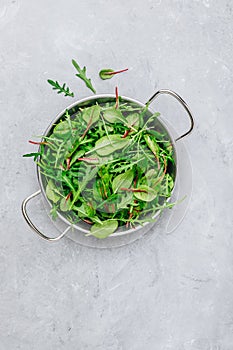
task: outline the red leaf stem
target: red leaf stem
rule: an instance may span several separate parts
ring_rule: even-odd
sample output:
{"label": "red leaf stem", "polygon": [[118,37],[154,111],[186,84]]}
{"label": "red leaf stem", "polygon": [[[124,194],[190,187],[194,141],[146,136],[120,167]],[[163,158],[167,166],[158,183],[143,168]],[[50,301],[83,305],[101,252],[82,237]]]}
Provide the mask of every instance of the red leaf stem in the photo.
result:
{"label": "red leaf stem", "polygon": [[77,159],[80,161],[87,161],[98,160],[98,158],[89,158],[85,157],[81,157]]}
{"label": "red leaf stem", "polygon": [[115,108],[117,109],[119,105],[119,98],[118,91],[118,87],[116,87],[115,90],[116,99],[116,103]]}
{"label": "red leaf stem", "polygon": [[66,159],[67,166],[67,170],[71,169],[70,168],[70,163],[71,159],[69,158]]}
{"label": "red leaf stem", "polygon": [[109,72],[104,73],[107,75],[113,75],[118,74],[124,72],[128,70],[128,68],[120,70],[117,71]]}
{"label": "red leaf stem", "polygon": [[30,140],[28,141],[30,144],[39,145],[45,145],[50,143],[44,141],[42,142],[38,142]]}
{"label": "red leaf stem", "polygon": [[129,192],[139,192],[148,193],[148,191],[140,189],[128,188],[120,188],[121,190]]}
{"label": "red leaf stem", "polygon": [[68,201],[71,196],[72,192],[69,192],[68,195],[67,195],[65,200]]}

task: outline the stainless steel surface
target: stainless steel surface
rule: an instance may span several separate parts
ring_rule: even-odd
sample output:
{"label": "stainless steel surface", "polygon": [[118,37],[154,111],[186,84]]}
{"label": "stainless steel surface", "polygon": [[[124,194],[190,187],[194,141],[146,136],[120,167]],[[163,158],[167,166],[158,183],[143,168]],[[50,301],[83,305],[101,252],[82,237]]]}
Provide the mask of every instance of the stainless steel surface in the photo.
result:
{"label": "stainless steel surface", "polygon": [[149,104],[151,104],[159,95],[163,94],[167,94],[173,96],[184,108],[187,112],[189,116],[190,120],[191,123],[190,128],[188,131],[177,138],[174,140],[177,141],[186,136],[193,130],[194,125],[194,121],[192,113],[189,107],[186,102],[182,99],[182,97],[175,92],[171,90],[167,89],[160,89],[162,90],[158,90],[147,102]]}
{"label": "stainless steel surface", "polygon": [[24,200],[22,203],[22,208],[21,206],[22,212],[22,213],[26,221],[31,228],[33,230],[42,238],[45,240],[52,242],[58,241],[59,240],[65,236],[71,228],[71,226],[68,226],[59,236],[55,237],[49,237],[40,231],[31,220],[28,215],[27,210],[27,203],[32,199],[37,196],[41,194],[41,190],[39,190],[37,191],[26,198]]}

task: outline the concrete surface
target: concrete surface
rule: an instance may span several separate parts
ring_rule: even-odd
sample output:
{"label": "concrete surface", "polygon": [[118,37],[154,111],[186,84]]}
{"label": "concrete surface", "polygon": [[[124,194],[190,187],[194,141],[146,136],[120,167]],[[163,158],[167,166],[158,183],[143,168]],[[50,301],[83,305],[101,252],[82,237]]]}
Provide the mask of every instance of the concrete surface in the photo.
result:
{"label": "concrete surface", "polygon": [[[2,184],[1,188],[0,289],[0,350],[64,350],[233,350],[233,220],[232,171],[233,49],[233,2],[228,0],[197,0],[193,1],[145,0],[112,1],[74,0],[0,0],[0,119],[1,143],[0,164]],[[170,88],[180,93],[190,105],[195,116],[195,131],[186,141],[193,168],[193,197],[186,218],[173,234],[150,235],[132,244],[118,249],[100,250],[80,246],[67,239],[52,245],[38,238],[24,222],[20,211],[21,199],[39,189],[32,160],[22,158],[22,154],[35,149],[26,142],[34,135],[41,134],[55,115],[70,103],[71,99],[62,97],[53,92],[45,81],[49,78],[67,82],[78,98],[89,96],[89,91],[74,75],[71,58],[86,66],[98,92],[113,92],[117,84],[121,94],[145,101],[159,88]],[[161,97],[161,110],[180,131],[186,130],[188,122],[176,103]],[[105,82],[99,80],[97,72],[105,66],[117,69],[129,67],[129,72]]]}

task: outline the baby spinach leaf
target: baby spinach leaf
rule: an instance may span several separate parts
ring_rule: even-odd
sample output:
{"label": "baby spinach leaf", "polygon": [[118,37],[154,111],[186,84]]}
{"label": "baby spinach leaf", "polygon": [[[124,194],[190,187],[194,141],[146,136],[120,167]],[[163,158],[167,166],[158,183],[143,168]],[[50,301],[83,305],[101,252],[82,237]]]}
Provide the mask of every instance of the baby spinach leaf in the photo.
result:
{"label": "baby spinach leaf", "polygon": [[99,105],[95,105],[84,109],[82,116],[82,117],[87,124],[89,124],[90,122],[91,125],[98,121],[100,115],[100,111],[101,109]]}
{"label": "baby spinach leaf", "polygon": [[46,195],[50,201],[51,200],[53,203],[57,203],[60,199],[61,198],[57,193],[57,188],[53,181],[51,180],[49,180],[47,185],[46,188]]}
{"label": "baby spinach leaf", "polygon": [[129,125],[129,126],[133,126],[136,129],[138,129],[140,125],[140,117],[138,113],[132,113],[127,116],[127,121]]}
{"label": "baby spinach leaf", "polygon": [[110,79],[114,76],[112,74],[108,74],[114,72],[114,70],[112,69],[102,69],[99,73],[99,77],[103,80]]}
{"label": "baby spinach leaf", "polygon": [[128,188],[129,188],[133,180],[134,174],[134,172],[132,168],[131,170],[129,170],[124,173],[119,175],[114,178],[112,184],[112,188],[114,193],[118,192],[118,191],[121,187]]}
{"label": "baby spinach leaf", "polygon": [[127,124],[127,120],[126,119],[122,114],[120,110],[113,107],[106,109],[103,113],[103,117],[110,123],[120,123]]}
{"label": "baby spinach leaf", "polygon": [[128,70],[128,68],[124,69],[116,71],[115,71],[111,69],[102,69],[99,73],[99,77],[103,80],[109,79],[113,77],[116,73],[117,74],[124,72]]}
{"label": "baby spinach leaf", "polygon": [[95,151],[101,156],[105,156],[110,154],[117,150],[119,150],[123,148],[129,144],[130,140],[121,138],[121,135],[114,134],[112,135],[104,136],[97,141],[94,148],[90,151],[85,154]]}
{"label": "baby spinach leaf", "polygon": [[71,136],[72,130],[71,132],[71,127],[70,123],[66,120],[64,120],[56,125],[53,131],[54,136],[55,136],[62,139],[67,138],[70,136]]}
{"label": "baby spinach leaf", "polygon": [[96,237],[97,238],[102,239],[107,237],[115,232],[118,227],[118,221],[116,220],[105,220],[107,221],[103,221],[102,224],[97,223],[92,226],[90,231],[92,232],[90,234]]}
{"label": "baby spinach leaf", "polygon": [[64,212],[69,211],[70,209],[71,202],[70,199],[62,198],[60,202],[60,210]]}
{"label": "baby spinach leaf", "polygon": [[143,192],[134,192],[134,196],[138,199],[147,202],[149,202],[155,199],[157,195],[157,193],[154,189],[150,187],[145,185],[141,185],[137,190],[141,190]]}

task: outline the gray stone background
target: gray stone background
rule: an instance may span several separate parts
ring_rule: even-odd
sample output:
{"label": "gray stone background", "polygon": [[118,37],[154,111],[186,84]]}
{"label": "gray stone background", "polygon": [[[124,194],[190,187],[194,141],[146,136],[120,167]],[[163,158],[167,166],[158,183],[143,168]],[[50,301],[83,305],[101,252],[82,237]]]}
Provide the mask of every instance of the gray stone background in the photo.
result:
{"label": "gray stone background", "polygon": [[[0,349],[48,350],[233,350],[233,285],[232,186],[233,178],[232,163],[233,58],[233,2],[228,0],[153,0],[103,1],[79,0],[0,0],[0,119],[1,143],[0,164],[2,184],[1,188],[0,291]],[[151,235],[122,248],[103,250],[87,248],[66,239],[56,244],[50,244],[37,237],[24,222],[20,211],[21,199],[39,189],[32,160],[22,158],[22,154],[35,150],[26,142],[34,135],[41,134],[56,114],[70,103],[71,99],[62,97],[53,92],[46,82],[48,78],[66,82],[77,92],[77,98],[87,97],[90,93],[74,75],[71,58],[86,66],[99,93],[112,93],[117,84],[121,94],[145,101],[159,88],[170,88],[181,94],[190,105],[195,117],[195,130],[186,142],[193,166],[193,195],[187,215],[176,231],[169,235],[162,232],[155,237]],[[180,132],[186,129],[187,119],[175,103],[164,99],[162,111]],[[102,67],[123,68],[129,67],[130,71],[103,83],[96,74]]]}

